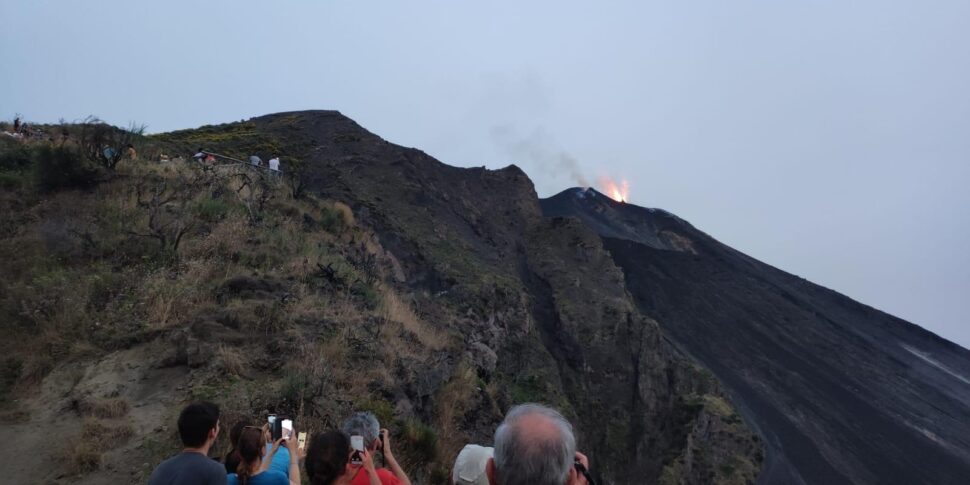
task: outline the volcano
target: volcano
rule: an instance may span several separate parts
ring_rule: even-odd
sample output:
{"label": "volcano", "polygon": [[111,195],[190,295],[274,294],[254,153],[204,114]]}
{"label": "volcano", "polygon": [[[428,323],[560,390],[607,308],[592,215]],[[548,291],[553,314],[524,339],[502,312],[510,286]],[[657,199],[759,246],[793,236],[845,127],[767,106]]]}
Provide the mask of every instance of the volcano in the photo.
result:
{"label": "volcano", "polygon": [[728,247],[669,212],[620,203],[593,189],[573,188],[541,201],[543,215],[552,218],[576,218],[598,235],[625,277],[625,286],[642,313],[656,320],[674,347],[714,372],[746,419],[764,439],[767,455],[758,483],[966,483],[970,474],[970,352],[924,329],[764,263]]}

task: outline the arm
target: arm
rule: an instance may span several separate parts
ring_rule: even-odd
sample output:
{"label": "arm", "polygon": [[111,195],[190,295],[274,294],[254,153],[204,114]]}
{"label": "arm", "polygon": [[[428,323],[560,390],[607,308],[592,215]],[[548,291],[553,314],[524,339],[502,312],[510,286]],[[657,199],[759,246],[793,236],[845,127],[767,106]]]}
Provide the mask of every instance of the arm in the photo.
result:
{"label": "arm", "polygon": [[373,461],[373,455],[365,449],[360,454],[363,466],[368,475],[370,485],[382,485],[379,476],[376,471]]}
{"label": "arm", "polygon": [[281,445],[282,439],[275,442],[269,452],[268,452],[263,456],[259,472],[266,471],[271,466],[272,460]]}
{"label": "arm", "polygon": [[381,429],[381,435],[383,439],[383,453],[388,465],[390,466],[391,470],[401,483],[401,485],[412,485],[406,474],[394,457],[391,446],[388,429]]}
{"label": "arm", "polygon": [[299,467],[300,451],[298,445],[298,440],[294,439],[285,440],[285,444],[289,452],[290,459],[289,466],[289,480],[291,485],[301,485],[300,469]]}

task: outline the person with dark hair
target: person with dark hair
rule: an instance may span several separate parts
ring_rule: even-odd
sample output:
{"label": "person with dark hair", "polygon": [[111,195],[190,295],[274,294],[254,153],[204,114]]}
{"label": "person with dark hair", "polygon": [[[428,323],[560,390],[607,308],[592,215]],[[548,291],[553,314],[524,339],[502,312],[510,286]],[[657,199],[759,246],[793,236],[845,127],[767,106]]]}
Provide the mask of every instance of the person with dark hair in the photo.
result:
{"label": "person with dark hair", "polygon": [[185,450],[181,453],[165,461],[155,468],[148,481],[148,485],[225,485],[227,481],[225,470],[220,464],[206,456],[218,436],[220,411],[217,405],[209,402],[200,402],[188,405],[181,412],[178,421],[178,431]]}
{"label": "person with dark hair", "polygon": [[[228,485],[301,485],[298,460],[299,453],[297,440],[281,438],[273,446],[269,454],[264,457],[264,452],[266,448],[266,436],[264,428],[252,426],[244,426],[240,434],[235,447],[240,459],[235,472],[228,475],[227,480]],[[290,458],[289,475],[269,469],[271,461],[282,443],[288,448]]]}
{"label": "person with dark hair", "polygon": [[[225,457],[223,462],[228,474],[235,473],[241,460],[240,455],[236,447],[238,443],[241,432],[245,428],[252,425],[251,419],[242,419],[233,425],[229,433],[230,450]],[[277,471],[289,476],[290,456],[287,447],[277,449],[273,455],[268,460],[270,463],[269,470]],[[269,457],[274,445],[271,441],[271,436],[268,426],[264,425],[262,429],[264,433],[265,450],[264,457]]]}
{"label": "person with dark hair", "polygon": [[[343,422],[341,429],[347,436],[362,436],[363,446],[370,454],[380,449],[390,469],[382,468],[376,469],[382,485],[411,485],[410,480],[394,456],[388,430],[380,428],[380,423],[374,414],[370,412],[356,412]],[[368,485],[365,477],[359,475],[352,483],[356,485]]]}
{"label": "person with dark hair", "polygon": [[340,431],[329,431],[314,436],[309,445],[305,462],[306,471],[311,485],[347,485],[358,481],[358,476],[366,477],[366,485],[381,485],[381,481],[373,462],[373,456],[366,448],[359,453],[361,462],[360,466],[351,464],[351,458],[355,451],[351,447],[349,437]]}
{"label": "person with dark hair", "polygon": [[226,469],[226,473],[230,474],[235,472],[241,459],[236,447],[241,433],[244,428],[251,425],[250,421],[246,419],[242,419],[234,424],[230,429],[229,434],[229,441],[230,451],[227,453],[223,462]]}

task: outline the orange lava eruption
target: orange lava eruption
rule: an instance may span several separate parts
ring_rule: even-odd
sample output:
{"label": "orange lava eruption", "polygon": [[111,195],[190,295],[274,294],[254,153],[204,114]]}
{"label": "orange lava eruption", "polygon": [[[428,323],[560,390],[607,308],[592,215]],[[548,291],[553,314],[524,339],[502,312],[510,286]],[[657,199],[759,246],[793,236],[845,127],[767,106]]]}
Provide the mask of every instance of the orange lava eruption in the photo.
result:
{"label": "orange lava eruption", "polygon": [[627,180],[622,180],[618,183],[609,177],[599,177],[600,191],[616,201],[625,203],[627,201],[629,194],[629,184]]}

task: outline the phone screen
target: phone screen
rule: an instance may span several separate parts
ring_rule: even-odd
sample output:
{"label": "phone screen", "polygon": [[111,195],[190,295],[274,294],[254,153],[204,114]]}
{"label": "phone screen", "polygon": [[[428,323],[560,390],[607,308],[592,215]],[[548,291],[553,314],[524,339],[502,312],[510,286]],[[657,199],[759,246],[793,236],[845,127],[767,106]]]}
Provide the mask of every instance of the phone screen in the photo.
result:
{"label": "phone screen", "polygon": [[293,431],[293,421],[289,419],[282,419],[282,437],[285,439],[290,439]]}
{"label": "phone screen", "polygon": [[267,420],[269,426],[271,437],[274,442],[282,437],[282,427],[280,421],[275,414],[269,414]]}
{"label": "phone screen", "polygon": [[351,446],[355,451],[351,459],[351,463],[357,465],[361,464],[362,462],[360,455],[360,452],[364,450],[363,437],[358,435],[353,435],[355,436],[351,436]]}
{"label": "phone screen", "polygon": [[306,444],[307,434],[306,432],[302,432],[298,433],[298,446],[300,449],[304,449]]}

